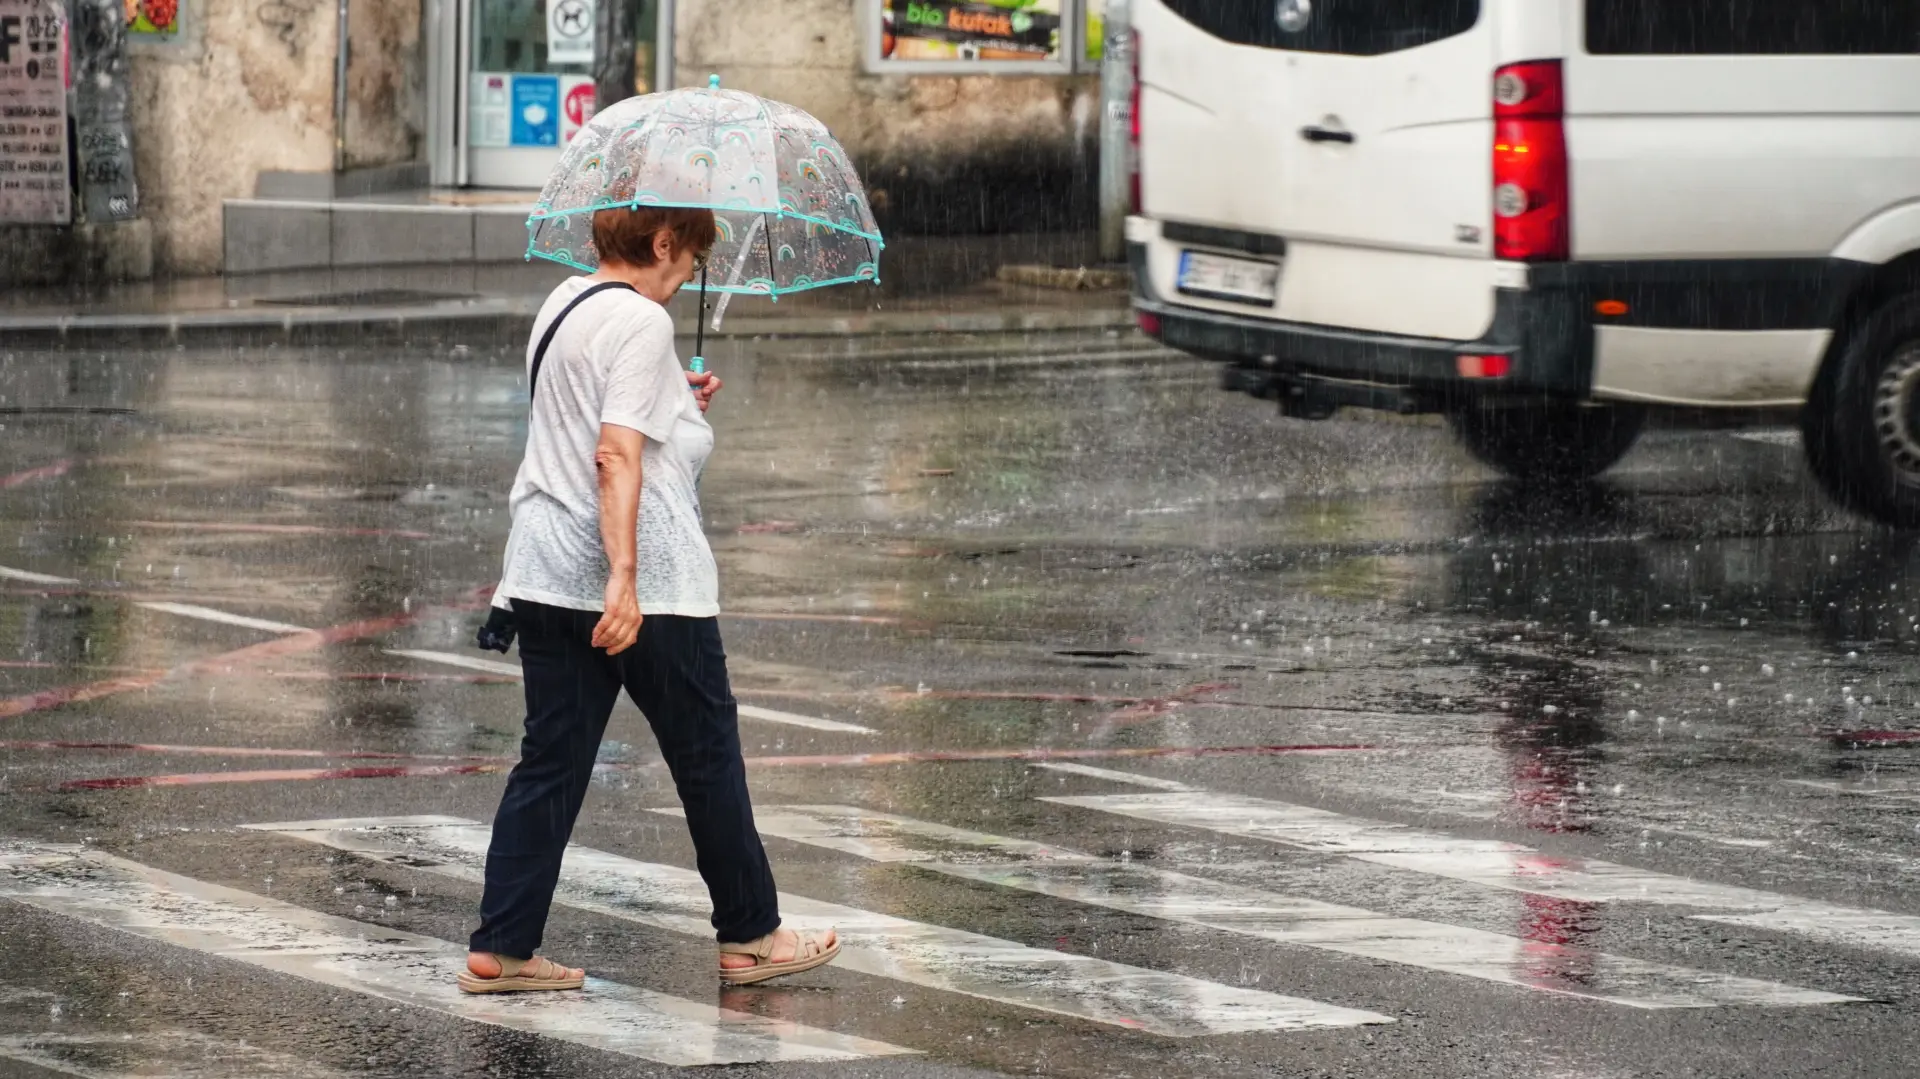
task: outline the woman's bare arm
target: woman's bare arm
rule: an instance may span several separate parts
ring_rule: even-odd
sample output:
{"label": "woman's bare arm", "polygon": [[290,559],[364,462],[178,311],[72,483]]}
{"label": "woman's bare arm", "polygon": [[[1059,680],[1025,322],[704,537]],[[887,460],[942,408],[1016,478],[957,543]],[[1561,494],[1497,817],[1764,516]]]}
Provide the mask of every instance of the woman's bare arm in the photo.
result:
{"label": "woman's bare arm", "polygon": [[641,488],[644,436],[634,429],[603,423],[594,457],[598,479],[600,532],[610,569],[604,595],[605,610],[594,631],[591,645],[606,649],[610,656],[622,652],[634,643],[643,620],[636,599],[637,523]]}

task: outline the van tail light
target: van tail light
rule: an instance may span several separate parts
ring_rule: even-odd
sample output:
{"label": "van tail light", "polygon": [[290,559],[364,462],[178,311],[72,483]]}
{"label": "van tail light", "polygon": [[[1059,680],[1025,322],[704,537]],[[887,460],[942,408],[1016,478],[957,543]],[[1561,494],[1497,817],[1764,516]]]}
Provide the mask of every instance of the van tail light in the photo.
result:
{"label": "van tail light", "polygon": [[1531,262],[1562,261],[1570,257],[1570,183],[1564,125],[1564,91],[1560,61],[1537,61],[1502,67],[1495,72],[1493,87],[1494,146],[1493,153],[1494,256],[1499,259]]}
{"label": "van tail light", "polygon": [[1140,40],[1137,32],[1130,32],[1129,62],[1130,66],[1128,160],[1129,202],[1130,213],[1138,215],[1143,211],[1140,170],[1141,106],[1141,88],[1139,72]]}

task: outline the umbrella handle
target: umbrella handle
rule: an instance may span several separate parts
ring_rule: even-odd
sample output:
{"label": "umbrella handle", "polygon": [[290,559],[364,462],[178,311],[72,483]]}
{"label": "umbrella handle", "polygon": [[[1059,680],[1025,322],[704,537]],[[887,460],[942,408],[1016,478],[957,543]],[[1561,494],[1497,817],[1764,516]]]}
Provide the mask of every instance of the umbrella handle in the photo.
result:
{"label": "umbrella handle", "polygon": [[707,285],[707,268],[702,264],[699,309],[699,315],[696,321],[696,353],[690,362],[691,371],[695,374],[705,374],[705,362],[703,356]]}

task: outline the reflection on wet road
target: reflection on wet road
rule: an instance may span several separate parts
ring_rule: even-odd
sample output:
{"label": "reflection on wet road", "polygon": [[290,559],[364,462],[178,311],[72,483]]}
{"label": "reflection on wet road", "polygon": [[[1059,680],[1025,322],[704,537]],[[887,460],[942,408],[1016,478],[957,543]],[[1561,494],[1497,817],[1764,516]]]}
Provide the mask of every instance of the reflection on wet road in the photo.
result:
{"label": "reflection on wet road", "polygon": [[589,1075],[751,1061],[771,1075],[1538,1076],[1890,1076],[1907,1070],[1920,930],[1920,548],[1831,511],[1779,433],[1656,432],[1602,482],[1564,491],[1496,483],[1426,423],[1289,420],[1214,387],[1215,370],[1132,337],[1086,334],[864,341],[731,341],[708,358],[728,383],[712,414],[720,445],[700,488],[723,579],[724,624],[760,821],[791,918],[841,927],[843,960],[786,986],[716,988],[702,886],[644,720],[623,703],[610,728],[545,948],[595,975],[586,995],[542,1002],[465,1001],[443,975],[469,928],[490,815],[519,736],[519,663],[471,647],[507,529],[505,495],[525,432],[518,351],[361,354],[291,348],[4,356],[0,394],[24,409],[0,426],[0,905],[0,1075]]}

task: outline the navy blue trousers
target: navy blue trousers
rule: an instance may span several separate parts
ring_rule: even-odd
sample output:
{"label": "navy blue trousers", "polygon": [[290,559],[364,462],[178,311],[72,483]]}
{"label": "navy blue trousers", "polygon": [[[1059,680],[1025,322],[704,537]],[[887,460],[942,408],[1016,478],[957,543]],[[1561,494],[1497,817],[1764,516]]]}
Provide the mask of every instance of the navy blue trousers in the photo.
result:
{"label": "navy blue trousers", "polygon": [[732,695],[716,618],[646,615],[635,645],[613,657],[589,643],[600,613],[512,600],[524,673],[527,715],[520,762],[512,769],[494,823],[486,864],[480,928],[471,937],[471,949],[518,958],[533,957],[541,943],[564,852],[589,785],[599,746],[622,687],[648,720],[675,783],[696,852],[697,866],[714,903],[712,922],[719,942],[750,942],[780,926],[774,880],[752,816],[738,732],[737,704]]}

